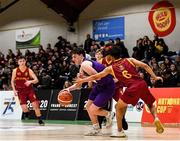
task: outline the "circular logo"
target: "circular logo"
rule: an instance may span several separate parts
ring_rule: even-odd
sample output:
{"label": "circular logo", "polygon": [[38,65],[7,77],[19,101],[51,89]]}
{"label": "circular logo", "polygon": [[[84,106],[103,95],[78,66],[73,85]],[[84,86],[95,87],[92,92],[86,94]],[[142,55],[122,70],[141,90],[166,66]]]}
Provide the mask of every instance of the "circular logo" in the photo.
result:
{"label": "circular logo", "polygon": [[156,3],[151,9],[151,11],[149,13],[149,17],[148,17],[150,25],[151,25],[151,27],[155,34],[159,35],[161,37],[165,36],[169,34],[174,30],[176,23],[175,9],[173,5],[167,1],[163,1]]}
{"label": "circular logo", "polygon": [[140,112],[141,111],[142,111],[144,106],[144,102],[140,101],[136,104],[136,110]]}

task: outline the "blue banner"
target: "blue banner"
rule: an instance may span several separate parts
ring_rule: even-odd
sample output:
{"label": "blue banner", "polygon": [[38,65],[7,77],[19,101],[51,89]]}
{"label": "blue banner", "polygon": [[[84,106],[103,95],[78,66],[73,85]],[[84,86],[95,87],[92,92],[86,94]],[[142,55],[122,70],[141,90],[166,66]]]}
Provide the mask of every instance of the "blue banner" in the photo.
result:
{"label": "blue banner", "polygon": [[96,20],[93,21],[93,38],[98,41],[108,41],[109,39],[113,39],[113,40],[117,38],[118,36],[120,39],[124,39],[124,17],[118,17],[116,18],[112,18]]}

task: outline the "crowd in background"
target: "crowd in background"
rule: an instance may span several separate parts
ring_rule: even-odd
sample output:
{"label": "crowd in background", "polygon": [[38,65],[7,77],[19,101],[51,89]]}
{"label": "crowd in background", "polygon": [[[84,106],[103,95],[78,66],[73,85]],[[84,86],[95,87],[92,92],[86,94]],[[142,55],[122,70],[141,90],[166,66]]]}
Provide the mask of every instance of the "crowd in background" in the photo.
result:
{"label": "crowd in background", "polygon": [[[52,48],[51,44],[48,44],[47,47],[40,46],[38,52],[36,53],[27,49],[24,55],[27,60],[27,66],[31,68],[37,76],[40,82],[34,87],[39,88],[54,88],[61,89],[70,85],[72,85],[72,81],[76,76],[79,70],[79,66],[76,66],[71,60],[71,52],[73,48],[80,47],[84,48],[86,52],[86,57],[89,59],[96,59],[95,54],[97,50],[105,46],[105,41],[98,42],[91,38],[92,37],[88,34],[86,39],[83,45],[72,44],[61,36],[58,37],[58,41]],[[144,78],[150,87],[180,87],[180,51],[175,51],[177,52],[170,51],[168,46],[163,39],[155,35],[153,40],[150,40],[148,36],[138,39],[136,44],[133,48],[133,52],[132,56],[129,55],[128,50],[125,46],[123,41],[119,38],[114,39],[116,40],[109,39],[108,43],[117,45],[122,48],[123,54],[126,57],[132,57],[144,62],[148,64],[152,68],[156,75],[163,77],[164,82],[154,82],[151,78],[143,69],[137,68],[139,72],[141,77]],[[11,88],[10,83],[12,70],[17,66],[17,60],[18,56],[22,55],[21,50],[18,48],[15,54],[10,48],[6,56],[0,50],[0,90],[10,90]]]}

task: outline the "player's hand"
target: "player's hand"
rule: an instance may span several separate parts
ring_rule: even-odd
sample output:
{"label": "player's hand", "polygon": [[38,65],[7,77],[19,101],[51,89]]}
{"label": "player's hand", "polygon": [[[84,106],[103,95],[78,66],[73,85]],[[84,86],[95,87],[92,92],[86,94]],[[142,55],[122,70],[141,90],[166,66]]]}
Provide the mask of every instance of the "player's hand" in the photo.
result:
{"label": "player's hand", "polygon": [[19,95],[18,94],[18,91],[14,90],[13,91],[15,96]]}
{"label": "player's hand", "polygon": [[31,81],[27,81],[24,83],[26,86],[30,86],[32,82]]}
{"label": "player's hand", "polygon": [[69,88],[64,88],[66,89],[63,89],[59,92],[62,92],[66,91],[70,92]]}
{"label": "player's hand", "polygon": [[84,83],[83,79],[79,78],[78,78],[76,79],[75,79],[74,83],[75,81],[76,85],[80,86],[78,85],[82,85],[82,83]]}
{"label": "player's hand", "polygon": [[152,78],[156,81],[161,80],[159,81],[163,82],[163,78],[161,77],[154,77],[156,78]]}

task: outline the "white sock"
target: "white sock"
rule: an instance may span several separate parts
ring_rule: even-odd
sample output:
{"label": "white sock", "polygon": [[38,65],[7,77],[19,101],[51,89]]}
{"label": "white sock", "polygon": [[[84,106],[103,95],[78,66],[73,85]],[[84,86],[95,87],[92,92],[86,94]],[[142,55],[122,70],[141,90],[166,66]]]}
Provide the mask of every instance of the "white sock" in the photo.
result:
{"label": "white sock", "polygon": [[159,118],[157,116],[154,120],[157,121],[155,120],[159,120]]}
{"label": "white sock", "polygon": [[100,129],[99,123],[95,123],[97,124],[93,124],[93,128],[96,129]]}
{"label": "white sock", "polygon": [[109,118],[111,116],[111,112],[108,112],[107,116],[106,114],[106,118]]}

